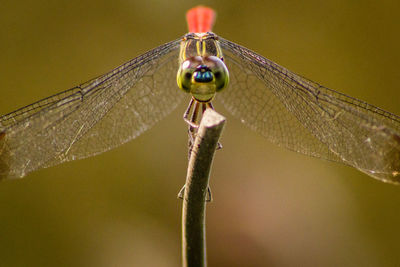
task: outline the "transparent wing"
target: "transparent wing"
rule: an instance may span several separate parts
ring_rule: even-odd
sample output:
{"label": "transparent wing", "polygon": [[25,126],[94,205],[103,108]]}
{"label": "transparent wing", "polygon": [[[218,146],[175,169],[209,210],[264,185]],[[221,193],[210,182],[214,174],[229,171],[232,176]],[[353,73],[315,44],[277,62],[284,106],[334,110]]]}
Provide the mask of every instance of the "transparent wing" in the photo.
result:
{"label": "transparent wing", "polygon": [[180,40],[175,40],[158,47],[124,64],[108,73],[76,87],[47,98],[8,114],[0,117],[0,178],[13,177],[22,177],[28,173],[42,167],[47,167],[67,161],[91,156],[108,150],[124,143],[139,135],[169,113],[176,107],[183,96],[176,84],[176,72],[178,65],[178,57]]}
{"label": "transparent wing", "polygon": [[292,150],[308,155],[348,164],[377,179],[387,182],[400,183],[400,117],[361,101],[322,86],[293,73],[271,61],[243,47],[220,37],[220,44],[224,54],[225,61],[230,72],[230,85],[218,98],[233,115],[239,118],[242,122],[274,143]]}

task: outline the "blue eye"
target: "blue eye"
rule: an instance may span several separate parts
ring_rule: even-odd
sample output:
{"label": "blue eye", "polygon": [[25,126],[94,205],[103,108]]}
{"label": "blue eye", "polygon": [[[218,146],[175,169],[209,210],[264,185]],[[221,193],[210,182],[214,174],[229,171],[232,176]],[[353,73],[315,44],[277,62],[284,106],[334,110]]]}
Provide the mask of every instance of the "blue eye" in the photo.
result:
{"label": "blue eye", "polygon": [[196,72],[194,74],[194,80],[195,82],[204,83],[212,82],[213,80],[213,75],[211,71],[210,70],[200,69],[201,70],[196,70]]}
{"label": "blue eye", "polygon": [[214,77],[216,88],[217,93],[227,87],[229,80],[229,73],[223,61],[223,58],[219,58],[214,56],[209,56],[204,59],[204,62],[208,67],[211,71]]}

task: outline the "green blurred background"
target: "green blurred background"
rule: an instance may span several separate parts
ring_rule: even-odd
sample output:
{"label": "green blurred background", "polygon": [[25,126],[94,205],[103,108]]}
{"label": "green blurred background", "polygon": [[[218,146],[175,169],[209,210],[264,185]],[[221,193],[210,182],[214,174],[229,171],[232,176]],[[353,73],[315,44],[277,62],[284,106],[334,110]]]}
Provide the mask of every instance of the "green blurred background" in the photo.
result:
{"label": "green blurred background", "polygon": [[[0,4],[0,74],[1,80],[0,113],[5,113],[104,73],[154,47],[183,35],[186,31],[184,16],[186,10],[201,3],[217,9],[218,17],[214,31],[224,37],[245,46],[298,73],[331,88],[359,98],[400,115],[399,52],[400,5],[398,1],[202,1],[133,1],[75,0],[61,1],[23,0],[19,1],[3,0]],[[216,153],[211,180],[214,202],[207,206],[207,229],[209,266],[400,266],[400,187],[381,183],[349,167],[299,155],[274,146],[248,129],[217,105],[217,109],[228,118],[222,141],[224,148]],[[180,238],[181,201],[175,198],[184,181],[186,171],[187,141],[186,126],[182,119],[186,101],[176,111],[137,139],[102,155],[34,172],[25,179],[0,182],[0,266],[180,266]]]}

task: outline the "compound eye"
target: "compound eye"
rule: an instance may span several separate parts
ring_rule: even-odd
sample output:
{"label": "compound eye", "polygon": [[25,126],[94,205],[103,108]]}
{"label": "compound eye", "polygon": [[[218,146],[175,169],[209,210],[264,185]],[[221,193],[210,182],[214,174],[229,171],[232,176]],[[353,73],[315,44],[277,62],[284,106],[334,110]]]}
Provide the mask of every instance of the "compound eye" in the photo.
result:
{"label": "compound eye", "polygon": [[219,58],[215,56],[208,56],[210,57],[206,57],[204,61],[205,61],[206,65],[209,67],[213,74],[215,79],[216,91],[218,92],[226,88],[229,82],[229,73],[227,68],[223,61]]}
{"label": "compound eye", "polygon": [[201,64],[202,60],[201,57],[193,57],[184,61],[179,68],[177,75],[177,81],[178,87],[182,90],[186,92],[190,92],[190,88],[191,88],[193,79],[192,78],[197,66]]}

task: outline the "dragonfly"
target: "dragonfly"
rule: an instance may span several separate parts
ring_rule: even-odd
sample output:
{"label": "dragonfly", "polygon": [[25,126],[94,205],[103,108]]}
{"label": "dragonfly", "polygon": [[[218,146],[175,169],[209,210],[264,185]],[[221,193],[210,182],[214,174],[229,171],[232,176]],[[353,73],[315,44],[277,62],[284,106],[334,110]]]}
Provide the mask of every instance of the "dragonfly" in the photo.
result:
{"label": "dragonfly", "polygon": [[95,155],[114,148],[135,138],[154,125],[177,107],[184,97],[190,95],[190,103],[183,117],[194,137],[198,120],[204,110],[212,107],[213,100],[220,101],[231,114],[247,126],[281,147],[307,155],[349,165],[372,177],[384,182],[400,184],[400,117],[365,102],[330,89],[303,77],[242,46],[225,39],[212,32],[216,13],[211,8],[199,6],[189,10],[186,15],[190,32],[182,37],[159,46],[98,77],[72,88],[41,100],[0,117],[0,179],[23,177],[36,170]]}

